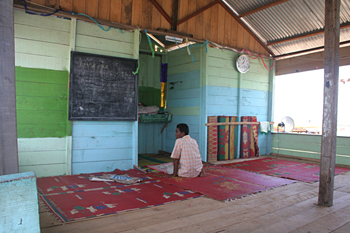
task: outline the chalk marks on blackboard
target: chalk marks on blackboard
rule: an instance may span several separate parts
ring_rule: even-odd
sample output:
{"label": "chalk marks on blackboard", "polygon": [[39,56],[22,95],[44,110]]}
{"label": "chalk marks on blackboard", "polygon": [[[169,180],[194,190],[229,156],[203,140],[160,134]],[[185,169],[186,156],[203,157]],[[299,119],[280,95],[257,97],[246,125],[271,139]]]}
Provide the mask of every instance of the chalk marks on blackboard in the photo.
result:
{"label": "chalk marks on blackboard", "polygon": [[138,84],[138,75],[134,75],[133,72],[137,67],[137,60],[114,57],[76,52],[72,52],[71,59],[70,86],[69,120],[88,120],[107,121],[130,120],[137,121]]}

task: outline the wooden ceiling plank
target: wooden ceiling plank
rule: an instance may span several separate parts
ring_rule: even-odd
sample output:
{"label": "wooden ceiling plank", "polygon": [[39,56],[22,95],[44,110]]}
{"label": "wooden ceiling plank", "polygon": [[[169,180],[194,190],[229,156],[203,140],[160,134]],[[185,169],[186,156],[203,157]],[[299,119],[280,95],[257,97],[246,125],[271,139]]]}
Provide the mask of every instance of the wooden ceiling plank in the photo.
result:
{"label": "wooden ceiling plank", "polygon": [[158,10],[167,21],[172,25],[173,24],[173,20],[170,17],[165,11],[158,3],[156,0],[150,0],[153,4]]}
{"label": "wooden ceiling plank", "polygon": [[267,9],[279,4],[289,1],[290,0],[279,0],[274,2],[263,6],[250,11],[239,15],[238,17],[241,18],[251,14],[253,14],[260,11]]}

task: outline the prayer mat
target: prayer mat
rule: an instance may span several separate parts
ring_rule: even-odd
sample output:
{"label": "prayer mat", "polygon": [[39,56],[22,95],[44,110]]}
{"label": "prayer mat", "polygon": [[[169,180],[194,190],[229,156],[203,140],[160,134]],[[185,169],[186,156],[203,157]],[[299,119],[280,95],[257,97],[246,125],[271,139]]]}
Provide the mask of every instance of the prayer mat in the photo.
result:
{"label": "prayer mat", "polygon": [[[235,125],[221,125],[223,126],[218,126],[218,160],[230,160],[238,158],[237,149],[238,139],[237,134],[238,136],[238,127]],[[219,123],[226,122],[237,122],[238,118],[239,117],[231,116],[218,116],[218,121]]]}
{"label": "prayer mat", "polygon": [[180,187],[184,189],[188,189],[193,191],[198,192],[220,201],[232,199],[266,190],[266,187],[264,186],[243,182],[235,179],[225,178],[214,175],[208,175],[204,177],[187,178],[179,177],[166,177],[164,173],[159,173],[155,174],[150,174],[150,176],[161,181],[162,182],[174,185]]}
{"label": "prayer mat", "polygon": [[[312,182],[319,181],[320,167],[319,165],[308,163],[304,163],[294,166],[284,167],[278,169],[268,170],[270,171],[259,172],[262,174],[270,175],[279,177],[302,181],[305,182]],[[335,167],[335,175],[337,175],[344,172],[349,171],[350,169],[346,168],[339,167]]]}
{"label": "prayer mat", "polygon": [[90,173],[83,174],[77,175],[71,175],[48,177],[43,177],[37,178],[37,187],[39,194],[45,195],[61,193],[70,193],[79,192],[83,190],[95,190],[113,187],[120,187],[121,184],[115,182],[97,181],[91,181],[88,179],[92,176],[99,176],[105,174],[114,174],[119,175],[126,174],[132,177],[139,177],[143,179],[143,182],[149,182],[151,181],[147,174],[138,171],[134,169],[126,170],[128,171],[122,171],[117,169],[112,172]]}
{"label": "prayer mat", "polygon": [[[255,160],[226,164],[221,164],[220,166],[235,168],[247,171],[257,172],[258,173],[273,176],[301,181],[306,182],[314,182],[319,180],[319,176],[320,166],[316,164],[301,162],[303,161],[293,161],[282,159],[265,158],[255,159]],[[345,172],[350,170],[349,168],[335,167],[335,175]]]}
{"label": "prayer mat", "polygon": [[201,194],[190,191],[187,191],[169,184],[161,182],[157,182],[155,183],[145,183],[138,185],[128,185],[116,188],[115,187],[111,187],[101,190],[88,191],[84,190],[76,193],[66,193],[55,195],[40,195],[40,197],[55,214],[60,219],[64,222],[118,213],[124,211],[161,205],[166,203],[188,199],[202,196]]}
{"label": "prayer mat", "polygon": [[148,167],[155,170],[165,173],[169,174],[173,174],[174,167],[174,163],[172,162],[168,163],[166,163],[155,165],[150,165],[146,166]]}
{"label": "prayer mat", "polygon": [[301,162],[291,161],[287,160],[268,158],[258,158],[260,159],[255,159],[247,161],[238,162],[234,163],[222,164],[219,166],[230,167],[248,171],[257,172],[271,170],[276,168],[285,167],[298,165],[303,163]]}
{"label": "prayer mat", "polygon": [[[207,154],[208,162],[209,162],[213,163],[217,161],[218,157],[218,126],[208,126],[207,132],[208,136],[207,147]],[[217,116],[208,116],[208,123],[217,123],[217,120],[218,122]]]}
{"label": "prayer mat", "polygon": [[224,178],[235,179],[244,182],[257,185],[264,186],[266,189],[281,186],[296,182],[291,180],[275,177],[265,175],[237,169],[217,166],[208,166],[206,167],[205,168],[205,173],[211,175],[220,176],[218,177]]}
{"label": "prayer mat", "polygon": [[138,164],[141,168],[142,167],[149,165],[152,165],[171,162],[174,160],[170,158],[170,156],[163,155],[157,154],[139,154],[138,157]]}
{"label": "prayer mat", "polygon": [[[240,158],[259,157],[258,135],[258,125],[242,125],[241,128],[241,137],[240,154]],[[257,122],[257,117],[253,116],[245,116],[241,117],[241,122]]]}

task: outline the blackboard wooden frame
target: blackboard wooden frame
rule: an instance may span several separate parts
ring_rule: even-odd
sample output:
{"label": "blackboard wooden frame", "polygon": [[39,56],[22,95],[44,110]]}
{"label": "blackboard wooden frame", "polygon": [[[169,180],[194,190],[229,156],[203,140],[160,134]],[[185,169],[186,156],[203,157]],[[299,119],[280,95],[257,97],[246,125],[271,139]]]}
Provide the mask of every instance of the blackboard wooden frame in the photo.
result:
{"label": "blackboard wooden frame", "polygon": [[69,96],[69,120],[86,121],[137,121],[138,95],[138,74],[134,75],[133,72],[137,70],[138,60],[124,58],[92,54],[72,51],[71,56]]}

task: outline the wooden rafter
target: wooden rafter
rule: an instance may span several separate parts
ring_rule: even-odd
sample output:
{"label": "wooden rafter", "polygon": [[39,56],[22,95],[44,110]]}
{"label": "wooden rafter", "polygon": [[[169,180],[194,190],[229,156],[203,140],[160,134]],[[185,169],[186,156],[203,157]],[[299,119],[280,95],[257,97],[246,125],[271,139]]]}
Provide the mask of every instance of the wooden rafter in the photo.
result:
{"label": "wooden rafter", "polygon": [[173,25],[173,20],[171,18],[158,3],[156,0],[150,0],[153,4],[158,10],[162,15],[170,24],[171,25]]}
{"label": "wooden rafter", "polygon": [[[277,44],[286,42],[291,41],[308,37],[317,35],[324,34],[324,29],[320,29],[322,30],[315,31],[313,32],[300,35],[291,37],[284,39],[279,40],[270,42],[265,45],[269,46]],[[345,28],[350,27],[350,23],[345,23],[340,26],[340,29],[344,29]]]}
{"label": "wooden rafter", "polygon": [[274,2],[263,6],[250,11],[239,15],[239,18],[241,18],[254,13],[261,11],[274,6],[288,1],[290,0],[278,0]]}
{"label": "wooden rafter", "polygon": [[221,0],[217,0],[213,2],[202,8],[187,16],[180,20],[178,20],[177,25],[179,25],[185,22],[199,14],[210,8],[214,6],[220,2],[221,2]]}
{"label": "wooden rafter", "polygon": [[220,1],[219,4],[235,19],[250,35],[263,47],[271,54],[274,55],[274,53],[258,38],[244,22],[228,7],[224,2]]}

